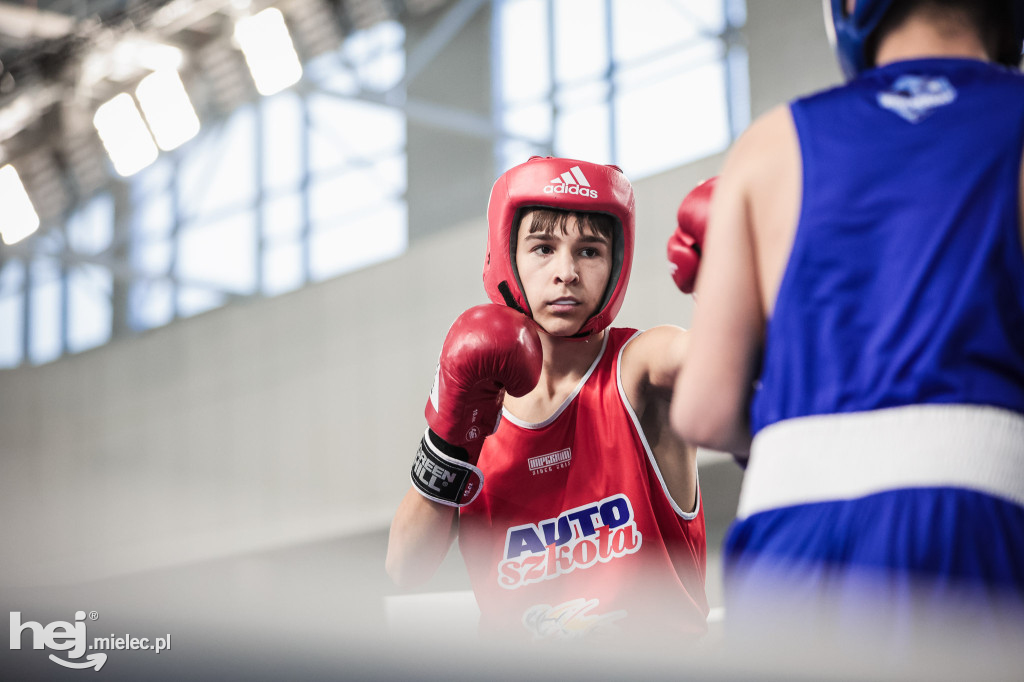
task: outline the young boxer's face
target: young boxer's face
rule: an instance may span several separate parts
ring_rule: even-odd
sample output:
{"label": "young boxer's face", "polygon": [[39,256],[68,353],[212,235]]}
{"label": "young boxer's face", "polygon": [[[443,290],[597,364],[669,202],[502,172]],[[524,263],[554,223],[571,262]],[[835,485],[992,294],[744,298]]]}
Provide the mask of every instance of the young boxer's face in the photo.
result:
{"label": "young boxer's face", "polygon": [[550,229],[539,229],[534,223],[536,213],[532,212],[525,215],[520,224],[517,237],[516,265],[523,291],[530,305],[533,318],[551,336],[570,336],[576,333],[595,312],[602,301],[611,271],[611,242],[606,236],[587,226],[581,227],[576,218],[570,215],[564,231],[557,225]]}

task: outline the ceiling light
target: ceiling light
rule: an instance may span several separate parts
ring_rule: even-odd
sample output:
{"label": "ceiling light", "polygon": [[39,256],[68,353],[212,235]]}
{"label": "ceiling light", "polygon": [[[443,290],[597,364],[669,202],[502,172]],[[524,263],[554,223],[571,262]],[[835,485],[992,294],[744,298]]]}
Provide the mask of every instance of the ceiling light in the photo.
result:
{"label": "ceiling light", "polygon": [[297,82],[302,77],[302,68],[281,12],[275,8],[269,8],[254,15],[239,19],[235,25],[234,36],[244,55],[258,92],[263,95],[272,95]]}
{"label": "ceiling light", "polygon": [[0,168],[0,206],[3,206],[3,216],[0,222],[0,236],[5,244],[13,244],[29,236],[39,228],[40,221],[17,172],[13,166],[8,164]]}
{"label": "ceiling light", "polygon": [[121,93],[99,107],[94,117],[93,122],[117,172],[122,176],[126,177],[134,174],[151,164],[158,157],[158,150],[131,96],[125,93]]}
{"label": "ceiling light", "polygon": [[177,71],[169,68],[152,73],[142,80],[136,90],[137,98],[158,146],[165,151],[175,149],[194,137],[200,129],[200,123]]}

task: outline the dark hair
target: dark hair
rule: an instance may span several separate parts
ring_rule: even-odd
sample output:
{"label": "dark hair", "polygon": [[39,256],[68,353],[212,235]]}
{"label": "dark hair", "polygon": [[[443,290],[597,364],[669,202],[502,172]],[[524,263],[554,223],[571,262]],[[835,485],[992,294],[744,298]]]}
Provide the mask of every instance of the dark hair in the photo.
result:
{"label": "dark hair", "polygon": [[875,66],[878,47],[884,38],[903,24],[910,16],[920,13],[942,18],[966,21],[977,33],[989,58],[1002,64],[1015,65],[1021,61],[1021,46],[1016,40],[1010,2],[1006,0],[898,0],[891,5],[864,47],[869,66]]}
{"label": "dark hair", "polygon": [[534,216],[530,226],[530,233],[542,232],[550,234],[557,228],[563,235],[567,234],[569,218],[575,218],[581,230],[589,230],[597,233],[606,238],[610,243],[614,243],[615,229],[618,221],[612,216],[604,213],[571,211],[562,210],[540,207],[525,209],[519,219],[519,224],[528,212]]}

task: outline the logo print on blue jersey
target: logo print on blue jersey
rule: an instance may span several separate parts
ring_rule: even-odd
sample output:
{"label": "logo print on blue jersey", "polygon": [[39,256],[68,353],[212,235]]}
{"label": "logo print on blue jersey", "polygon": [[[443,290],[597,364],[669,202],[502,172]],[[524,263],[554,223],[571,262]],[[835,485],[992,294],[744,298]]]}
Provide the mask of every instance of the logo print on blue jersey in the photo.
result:
{"label": "logo print on blue jersey", "polygon": [[877,96],[878,105],[892,111],[911,123],[917,123],[930,115],[937,108],[952,103],[957,98],[957,91],[944,76],[934,77],[906,75],[897,79],[889,90],[879,92]]}

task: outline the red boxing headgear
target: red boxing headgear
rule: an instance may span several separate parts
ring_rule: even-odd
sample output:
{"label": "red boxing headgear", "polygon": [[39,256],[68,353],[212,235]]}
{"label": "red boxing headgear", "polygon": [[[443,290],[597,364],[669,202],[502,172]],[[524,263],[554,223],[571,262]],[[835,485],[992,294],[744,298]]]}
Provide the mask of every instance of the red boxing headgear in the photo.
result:
{"label": "red boxing headgear", "polygon": [[630,275],[634,246],[634,196],[632,186],[618,167],[571,159],[533,156],[528,161],[506,171],[493,185],[488,205],[488,232],[487,253],[483,273],[485,291],[492,302],[517,309],[532,317],[514,262],[520,216],[528,208],[548,208],[557,210],[605,213],[615,218],[617,225],[613,239],[611,272],[602,303],[595,314],[587,320],[575,337],[586,337],[608,327],[621,307]]}

